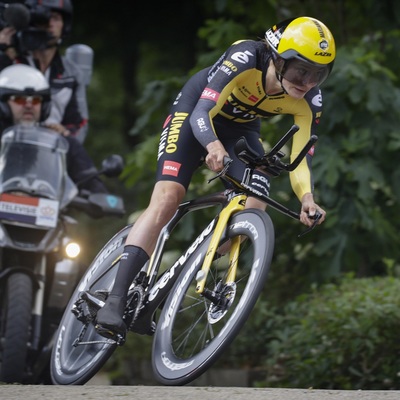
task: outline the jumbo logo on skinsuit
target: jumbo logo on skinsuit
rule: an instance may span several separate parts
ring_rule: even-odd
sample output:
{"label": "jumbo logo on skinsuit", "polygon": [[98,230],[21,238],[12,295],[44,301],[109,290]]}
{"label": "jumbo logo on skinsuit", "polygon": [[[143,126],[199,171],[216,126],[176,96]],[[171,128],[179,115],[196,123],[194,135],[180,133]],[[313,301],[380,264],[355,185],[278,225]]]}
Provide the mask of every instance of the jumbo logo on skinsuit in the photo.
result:
{"label": "jumbo logo on skinsuit", "polygon": [[249,56],[252,56],[253,58],[253,54],[249,51],[247,50],[244,52],[237,52],[233,54],[231,58],[236,61],[243,64],[247,64],[249,61]]}
{"label": "jumbo logo on skinsuit", "polygon": [[318,107],[322,107],[322,95],[320,90],[319,93],[312,98],[311,102],[314,106]]}
{"label": "jumbo logo on skinsuit", "polygon": [[[181,112],[175,112],[173,116],[169,116],[168,119],[164,125],[165,128],[162,133],[160,139],[158,150],[158,159],[163,155],[164,151],[170,154],[175,152],[177,149],[177,143],[182,125],[189,114]],[[165,127],[169,124],[169,128]]]}

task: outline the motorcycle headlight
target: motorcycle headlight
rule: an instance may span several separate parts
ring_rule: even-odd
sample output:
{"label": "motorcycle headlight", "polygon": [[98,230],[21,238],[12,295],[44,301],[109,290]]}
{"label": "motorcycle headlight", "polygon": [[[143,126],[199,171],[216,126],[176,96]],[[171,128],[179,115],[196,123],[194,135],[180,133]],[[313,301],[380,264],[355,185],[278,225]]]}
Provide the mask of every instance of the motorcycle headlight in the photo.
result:
{"label": "motorcycle headlight", "polygon": [[66,255],[70,258],[75,258],[79,255],[81,250],[79,244],[75,242],[69,242],[65,247],[65,251]]}

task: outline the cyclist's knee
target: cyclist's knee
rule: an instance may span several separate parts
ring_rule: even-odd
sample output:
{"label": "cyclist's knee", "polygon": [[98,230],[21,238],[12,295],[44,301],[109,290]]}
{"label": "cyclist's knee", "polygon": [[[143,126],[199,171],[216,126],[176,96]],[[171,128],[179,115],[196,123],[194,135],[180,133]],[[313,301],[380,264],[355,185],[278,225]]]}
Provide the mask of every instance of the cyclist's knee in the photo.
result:
{"label": "cyclist's knee", "polygon": [[246,202],[246,208],[254,208],[258,209],[265,210],[267,205],[266,203],[253,197],[249,197]]}
{"label": "cyclist's knee", "polygon": [[163,214],[168,218],[170,218],[176,210],[185,195],[185,190],[182,185],[178,184],[174,182],[158,182],[155,186],[151,199],[150,207],[154,210],[157,210],[159,214]]}

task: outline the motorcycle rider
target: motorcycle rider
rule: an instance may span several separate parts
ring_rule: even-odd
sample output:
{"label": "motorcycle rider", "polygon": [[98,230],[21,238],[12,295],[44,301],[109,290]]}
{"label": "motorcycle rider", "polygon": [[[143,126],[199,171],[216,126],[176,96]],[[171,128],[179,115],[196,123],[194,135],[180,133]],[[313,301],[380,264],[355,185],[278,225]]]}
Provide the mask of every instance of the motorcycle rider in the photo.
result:
{"label": "motorcycle rider", "polygon": [[[52,125],[45,122],[51,110],[52,101],[49,84],[42,73],[38,70],[30,66],[22,64],[14,64],[4,69],[0,73],[0,125],[1,133],[7,128],[13,125],[20,124],[31,126],[39,124],[43,127],[49,128],[49,131],[58,134]],[[90,173],[96,171],[96,167],[83,146],[76,138],[69,136],[65,137],[69,144],[69,149],[67,153],[67,171],[72,180],[76,183],[82,180]],[[94,193],[107,193],[108,191],[100,178],[96,177],[86,182],[82,187]]]}
{"label": "motorcycle rider", "polygon": [[[30,39],[39,38],[34,40],[34,44],[25,45],[21,44],[21,48],[13,49],[14,37],[16,30],[13,26],[7,26],[0,31],[0,43],[5,49],[0,55],[0,69],[15,63],[23,63],[36,68],[44,74],[51,87],[52,105],[47,122],[52,124],[54,129],[66,136],[71,135],[76,137],[82,144],[87,134],[88,124],[88,111],[84,78],[78,66],[60,54],[60,46],[65,38],[71,33],[73,9],[71,0],[25,0],[25,4],[29,10],[31,23],[27,36],[32,35]],[[38,33],[46,34],[42,36],[33,36]],[[24,47],[35,47],[26,51]]]}

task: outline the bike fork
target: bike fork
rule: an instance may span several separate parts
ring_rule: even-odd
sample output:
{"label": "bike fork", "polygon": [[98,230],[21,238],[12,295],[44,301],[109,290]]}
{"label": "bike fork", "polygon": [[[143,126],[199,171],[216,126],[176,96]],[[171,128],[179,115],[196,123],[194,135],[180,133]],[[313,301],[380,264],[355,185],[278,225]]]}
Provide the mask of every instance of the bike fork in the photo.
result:
{"label": "bike fork", "polygon": [[[226,207],[222,210],[219,217],[204,260],[202,268],[198,272],[196,278],[197,283],[196,292],[202,295],[205,289],[205,284],[208,273],[221,239],[223,233],[231,216],[235,213],[244,209],[247,196],[245,195],[239,195],[234,197],[233,197]],[[237,268],[237,256],[239,252],[240,242],[239,237],[238,240],[234,240],[231,242],[230,255],[230,265],[228,277],[226,279],[226,283],[234,281]]]}

